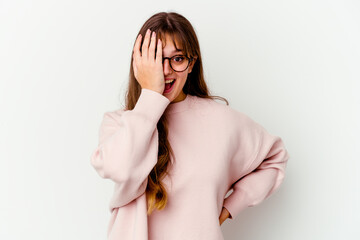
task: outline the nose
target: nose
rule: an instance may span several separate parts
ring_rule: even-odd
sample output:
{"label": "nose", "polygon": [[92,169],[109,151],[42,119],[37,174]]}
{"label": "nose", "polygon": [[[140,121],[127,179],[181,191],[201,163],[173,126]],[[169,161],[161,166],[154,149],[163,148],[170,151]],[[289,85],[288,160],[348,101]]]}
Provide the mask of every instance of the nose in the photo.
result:
{"label": "nose", "polygon": [[172,72],[173,71],[170,65],[170,59],[164,59],[163,66],[164,75],[167,76],[165,75],[170,75]]}

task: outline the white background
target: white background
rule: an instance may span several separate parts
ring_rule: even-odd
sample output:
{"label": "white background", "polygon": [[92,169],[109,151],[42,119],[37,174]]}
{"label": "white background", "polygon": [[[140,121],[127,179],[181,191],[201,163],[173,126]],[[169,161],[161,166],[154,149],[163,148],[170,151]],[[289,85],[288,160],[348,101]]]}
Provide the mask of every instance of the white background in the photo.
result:
{"label": "white background", "polygon": [[131,1],[19,0],[0,0],[0,136],[1,158],[0,239],[68,239],[104,239],[109,219],[108,203],[112,194],[112,182],[100,178],[90,164],[90,156],[98,142],[98,129],[104,112],[121,107],[127,82],[133,43],[142,24],[153,14],[160,11],[175,11],[185,16],[194,26],[200,43],[206,80],[213,94],[227,98],[233,108],[245,113],[261,124],[272,134],[281,136],[290,154],[285,180],[277,192],[258,206],[246,209],[234,220],[227,219],[221,227],[226,240],[317,240],[360,239],[360,185],[359,173],[360,161],[360,106],[360,2],[355,0],[249,1]]}

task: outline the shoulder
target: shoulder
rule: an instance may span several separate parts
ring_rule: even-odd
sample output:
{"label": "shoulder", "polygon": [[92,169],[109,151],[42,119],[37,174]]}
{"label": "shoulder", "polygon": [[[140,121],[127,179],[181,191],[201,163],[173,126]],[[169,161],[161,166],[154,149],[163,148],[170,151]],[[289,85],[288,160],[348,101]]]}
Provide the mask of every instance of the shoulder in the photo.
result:
{"label": "shoulder", "polygon": [[245,126],[250,127],[257,124],[252,118],[243,112],[239,110],[234,108],[230,105],[226,105],[225,101],[215,99],[203,98],[195,96],[191,96],[194,100],[193,108],[197,111],[202,112],[200,114],[214,117],[225,123],[229,124],[233,124],[239,126]]}
{"label": "shoulder", "polygon": [[202,114],[218,114],[222,112],[227,110],[227,106],[225,102],[218,100],[217,100],[210,98],[206,98],[195,96],[191,96],[191,102],[192,100],[191,108],[195,110],[196,112],[200,112]]}
{"label": "shoulder", "polygon": [[104,112],[103,115],[102,123],[105,124],[119,124],[120,120],[119,122],[120,119],[126,111],[124,108],[120,108],[116,109],[110,110]]}

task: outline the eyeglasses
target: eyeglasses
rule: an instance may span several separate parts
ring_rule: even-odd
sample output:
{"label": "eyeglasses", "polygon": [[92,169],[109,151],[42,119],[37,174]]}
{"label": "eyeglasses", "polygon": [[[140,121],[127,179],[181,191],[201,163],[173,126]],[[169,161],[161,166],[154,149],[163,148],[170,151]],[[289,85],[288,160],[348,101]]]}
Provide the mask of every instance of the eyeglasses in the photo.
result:
{"label": "eyeglasses", "polygon": [[162,61],[162,65],[164,63],[165,59],[169,59],[169,63],[171,68],[176,72],[181,72],[185,71],[188,67],[191,61],[192,63],[193,59],[192,57],[190,58],[184,55],[176,55],[172,57],[163,57]]}

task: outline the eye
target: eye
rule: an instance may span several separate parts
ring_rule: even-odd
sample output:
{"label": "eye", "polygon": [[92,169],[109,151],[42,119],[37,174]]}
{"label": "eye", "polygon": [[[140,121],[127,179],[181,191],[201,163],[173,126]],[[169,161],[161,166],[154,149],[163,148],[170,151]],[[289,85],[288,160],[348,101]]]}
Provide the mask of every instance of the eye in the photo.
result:
{"label": "eye", "polygon": [[184,58],[183,56],[174,56],[173,59],[173,61],[177,62],[181,62],[185,59]]}

